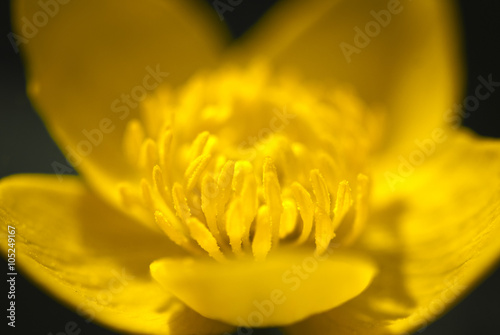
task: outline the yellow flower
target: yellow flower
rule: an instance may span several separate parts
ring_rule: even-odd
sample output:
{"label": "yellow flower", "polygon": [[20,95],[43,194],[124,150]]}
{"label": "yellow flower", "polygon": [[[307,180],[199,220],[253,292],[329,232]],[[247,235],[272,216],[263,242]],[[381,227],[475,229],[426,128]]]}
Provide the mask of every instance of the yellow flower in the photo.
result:
{"label": "yellow flower", "polygon": [[[283,1],[245,39],[230,47],[218,17],[224,10],[206,9],[187,1],[54,1],[48,10],[35,1],[14,2],[14,19],[26,57],[30,95],[52,134],[81,177],[60,176],[69,166],[54,161],[56,176],[26,175],[7,177],[0,182],[0,216],[4,233],[15,236],[17,262],[23,271],[86,318],[125,332],[155,334],[219,334],[249,327],[277,326],[292,334],[399,334],[424,327],[451,306],[493,267],[500,256],[499,187],[500,144],[455,127],[457,115],[447,112],[460,95],[461,72],[453,11],[447,1]],[[486,94],[499,84],[483,77],[481,94]]]}

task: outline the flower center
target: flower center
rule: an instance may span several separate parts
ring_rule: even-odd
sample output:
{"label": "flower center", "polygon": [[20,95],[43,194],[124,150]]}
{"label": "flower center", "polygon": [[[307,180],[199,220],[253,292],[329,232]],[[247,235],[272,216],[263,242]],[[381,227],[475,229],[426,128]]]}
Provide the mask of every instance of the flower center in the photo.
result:
{"label": "flower center", "polygon": [[257,260],[264,260],[269,254],[285,245],[312,247],[316,255],[322,255],[332,242],[345,245],[353,242],[362,230],[367,217],[369,180],[367,176],[367,157],[376,140],[376,132],[379,128],[377,112],[369,109],[347,89],[331,89],[301,84],[289,76],[273,77],[262,63],[247,69],[225,68],[210,74],[199,75],[177,93],[165,89],[157,92],[142,105],[141,118],[129,121],[123,140],[124,153],[137,172],[137,181],[119,185],[124,207],[145,213],[171,240],[191,254],[210,257],[220,262],[251,255]]}

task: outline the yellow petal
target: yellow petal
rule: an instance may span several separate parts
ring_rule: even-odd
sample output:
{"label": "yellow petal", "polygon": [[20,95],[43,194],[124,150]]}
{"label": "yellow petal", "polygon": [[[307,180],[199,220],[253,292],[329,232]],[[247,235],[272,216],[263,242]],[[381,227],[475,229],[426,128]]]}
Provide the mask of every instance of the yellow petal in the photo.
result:
{"label": "yellow petal", "polygon": [[[69,305],[88,321],[95,321],[120,330],[135,333],[164,334],[206,334],[219,333],[231,328],[205,318],[185,306],[163,290],[149,275],[149,263],[162,256],[182,253],[161,234],[153,233],[113,210],[94,197],[76,177],[68,177],[61,183],[54,176],[28,175],[19,175],[3,179],[0,183],[0,216],[2,236],[15,231],[16,255],[16,266],[46,290]],[[2,252],[6,253],[7,243],[2,243]]]}
{"label": "yellow petal", "polygon": [[312,1],[282,1],[273,8],[247,37],[236,51],[237,56],[245,59],[256,56],[268,58],[281,68],[289,69],[310,80],[317,80],[322,83],[333,82],[351,84],[367,103],[381,103],[389,111],[387,143],[392,146],[406,146],[416,137],[431,130],[436,125],[443,122],[443,114],[457,101],[462,89],[463,72],[455,10],[450,1],[436,1],[432,0],[412,1],[387,0],[333,1],[316,0]]}
{"label": "yellow petal", "polygon": [[271,254],[263,262],[256,262],[251,258],[230,262],[220,263],[209,260],[189,258],[165,258],[151,263],[151,275],[170,292],[196,311],[208,318],[243,327],[258,327],[290,324],[316,313],[320,313],[335,307],[355,297],[369,285],[376,272],[374,265],[369,261],[356,255],[333,250],[327,256],[313,256],[312,252],[297,249]]}
{"label": "yellow petal", "polygon": [[118,181],[130,178],[132,173],[121,149],[123,136],[128,122],[138,118],[140,108],[138,104],[159,85],[176,86],[183,83],[193,72],[216,62],[226,36],[214,10],[191,2],[146,0],[138,2],[133,0],[74,1],[65,3],[55,1],[46,25],[34,26],[43,15],[48,16],[36,0],[22,0],[13,2],[13,17],[16,33],[28,41],[21,44],[26,62],[29,94],[35,106],[63,152],[68,159],[93,187],[116,204],[119,200],[119,192],[115,186]]}
{"label": "yellow petal", "polygon": [[[372,256],[382,269],[370,287],[356,298],[342,306],[327,313],[309,319],[290,328],[289,334],[319,334],[332,333],[341,335],[354,333],[362,335],[410,333],[428,325],[455,304],[495,267],[500,259],[500,162],[500,141],[482,140],[467,133],[450,134],[450,136],[421,166],[415,167],[413,173],[404,178],[404,183],[397,188],[389,201],[377,204],[376,215],[370,218],[357,246],[364,249]],[[374,182],[374,199],[381,198],[386,181],[382,177]]]}

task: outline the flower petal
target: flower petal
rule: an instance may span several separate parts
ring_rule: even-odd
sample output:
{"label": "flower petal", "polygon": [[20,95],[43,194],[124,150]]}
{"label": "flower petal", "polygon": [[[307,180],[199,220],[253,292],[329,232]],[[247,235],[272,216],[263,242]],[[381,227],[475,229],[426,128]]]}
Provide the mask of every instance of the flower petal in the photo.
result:
{"label": "flower petal", "polygon": [[291,70],[310,80],[318,80],[324,83],[351,84],[368,103],[380,103],[389,110],[387,145],[400,147],[410,144],[415,137],[443,122],[443,115],[457,101],[462,89],[462,61],[459,51],[459,40],[455,11],[450,1],[435,1],[431,0],[413,1],[397,0],[325,1],[321,0],[309,1],[282,1],[266,15],[237,50],[238,56],[244,58],[260,56],[268,58],[281,68]]}
{"label": "flower petal", "polygon": [[[369,228],[361,238],[359,247],[369,251],[381,268],[380,274],[369,288],[355,299],[338,308],[322,315],[311,318],[289,329],[289,334],[303,334],[306,328],[308,334],[323,334],[331,332],[337,334],[400,334],[425,327],[456,303],[493,269],[500,259],[500,159],[500,141],[483,140],[464,132],[449,135],[446,142],[435,148],[435,153],[406,177],[403,185],[397,188],[390,200],[383,205],[379,203],[379,207],[385,207],[368,224]],[[380,188],[385,188],[383,177],[374,183]],[[381,198],[382,191],[374,190]]]}
{"label": "flower petal", "polygon": [[252,259],[240,259],[226,263],[218,263],[211,260],[204,260],[189,258],[164,258],[151,264],[151,275],[170,292],[196,311],[208,318],[243,327],[257,327],[283,325],[294,323],[316,313],[324,312],[349,300],[361,293],[371,282],[376,272],[375,266],[368,260],[357,255],[344,253],[334,249],[331,255],[314,257],[311,251],[285,250],[278,254],[270,254],[264,262],[257,262]]}
{"label": "flower petal", "polygon": [[[30,96],[49,129],[67,158],[94,188],[117,204],[119,197],[115,182],[128,178],[132,172],[128,168],[121,150],[123,133],[127,123],[139,115],[139,103],[160,84],[175,86],[182,84],[194,71],[214,63],[223,47],[224,36],[213,10],[200,8],[191,2],[150,0],[139,1],[101,0],[52,2],[53,6],[35,0],[13,1],[13,19],[17,34],[25,38],[21,44],[27,64],[28,88]],[[44,16],[48,22],[42,24]]]}
{"label": "flower petal", "polygon": [[[76,177],[70,177],[60,184],[56,177],[36,175],[19,175],[3,179],[0,183],[0,217],[3,237],[15,229],[16,264],[26,274],[51,293],[75,308],[89,322],[95,320],[111,327],[136,333],[163,334],[172,333],[189,334],[193,333],[208,334],[220,332],[231,328],[205,318],[188,308],[163,290],[149,275],[149,264],[156,258],[179,253],[178,249],[171,244],[166,237],[153,233],[113,210],[95,198]],[[2,242],[2,252],[7,253],[6,244]]]}

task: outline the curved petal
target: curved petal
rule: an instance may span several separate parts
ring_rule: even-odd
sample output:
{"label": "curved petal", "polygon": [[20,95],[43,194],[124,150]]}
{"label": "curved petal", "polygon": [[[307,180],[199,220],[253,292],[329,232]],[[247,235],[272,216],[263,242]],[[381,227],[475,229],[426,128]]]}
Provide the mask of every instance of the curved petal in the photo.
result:
{"label": "curved petal", "polygon": [[381,103],[388,111],[387,145],[401,147],[409,144],[418,135],[430,130],[438,124],[443,123],[443,116],[457,100],[462,89],[463,72],[455,10],[450,1],[364,0],[352,1],[342,0],[322,1],[283,1],[270,11],[235,51],[238,56],[244,59],[257,56],[268,58],[280,68],[294,71],[308,80],[318,80],[324,83],[351,84],[368,103]]}
{"label": "curved petal", "polygon": [[139,103],[160,84],[176,86],[181,84],[199,68],[209,66],[218,58],[225,39],[225,34],[213,10],[204,10],[192,2],[176,0],[146,0],[140,1],[126,0],[52,1],[21,0],[13,2],[13,18],[27,64],[28,86],[30,97],[67,158],[93,187],[116,203],[119,197],[115,182],[128,177],[132,172],[128,168],[121,149],[123,134],[127,122],[139,116]]}
{"label": "curved petal", "polygon": [[[171,254],[179,254],[179,250],[170,243],[166,237],[155,234],[132,222],[95,198],[76,177],[70,177],[60,184],[55,177],[35,175],[19,175],[3,179],[0,183],[0,218],[3,236],[15,232],[16,266],[55,296],[74,307],[78,313],[90,321],[94,320],[115,328],[137,333],[162,334],[190,334],[194,332],[202,334],[216,333],[229,328],[216,322],[208,320],[186,307],[162,289],[149,275],[149,264],[156,258]],[[1,252],[6,253],[6,246],[3,242]]]}
{"label": "curved petal", "polygon": [[[452,135],[435,150],[434,154],[414,170],[412,174],[406,176],[404,185],[396,190],[391,198],[373,219],[358,246],[369,250],[382,269],[379,275],[368,289],[356,298],[339,308],[308,320],[289,329],[290,334],[302,334],[305,328],[308,334],[324,334],[329,332],[337,334],[398,334],[421,329],[437,318],[470,291],[500,261],[500,169],[500,141],[480,140],[466,132]],[[381,178],[375,182],[382,189],[387,180]]]}
{"label": "curved petal", "polygon": [[231,261],[227,263],[218,263],[211,260],[198,260],[191,258],[164,258],[151,264],[151,275],[170,292],[195,310],[206,317],[242,327],[258,327],[281,326],[294,323],[307,317],[334,308],[360,294],[371,282],[377,271],[373,263],[367,259],[354,254],[347,254],[334,249],[330,255],[313,257],[311,253],[287,250],[279,254],[270,255],[264,262],[257,262],[252,259]]}

